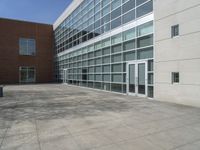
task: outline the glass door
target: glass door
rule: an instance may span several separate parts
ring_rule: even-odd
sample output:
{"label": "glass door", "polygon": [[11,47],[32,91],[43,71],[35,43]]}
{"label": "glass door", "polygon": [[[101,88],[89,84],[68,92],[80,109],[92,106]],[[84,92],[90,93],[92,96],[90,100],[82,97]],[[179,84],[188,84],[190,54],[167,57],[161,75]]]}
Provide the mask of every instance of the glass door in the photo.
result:
{"label": "glass door", "polygon": [[68,70],[66,69],[64,69],[63,72],[63,83],[68,83],[68,72],[67,74]]}
{"label": "glass door", "polygon": [[132,62],[128,63],[127,68],[128,73],[127,84],[127,92],[129,95],[133,95],[137,96],[146,97],[147,95],[147,62],[145,61],[139,61],[135,62]]}

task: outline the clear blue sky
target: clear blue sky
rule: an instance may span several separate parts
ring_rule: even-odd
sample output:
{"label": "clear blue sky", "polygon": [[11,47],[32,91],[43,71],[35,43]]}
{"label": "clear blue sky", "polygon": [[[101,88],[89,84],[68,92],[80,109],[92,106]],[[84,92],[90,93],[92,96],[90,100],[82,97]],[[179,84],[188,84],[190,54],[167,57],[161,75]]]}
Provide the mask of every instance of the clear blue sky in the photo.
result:
{"label": "clear blue sky", "polygon": [[36,22],[44,23],[53,24],[55,21],[61,14],[65,9],[71,2],[73,0],[0,0],[0,18],[6,18],[22,20]]}

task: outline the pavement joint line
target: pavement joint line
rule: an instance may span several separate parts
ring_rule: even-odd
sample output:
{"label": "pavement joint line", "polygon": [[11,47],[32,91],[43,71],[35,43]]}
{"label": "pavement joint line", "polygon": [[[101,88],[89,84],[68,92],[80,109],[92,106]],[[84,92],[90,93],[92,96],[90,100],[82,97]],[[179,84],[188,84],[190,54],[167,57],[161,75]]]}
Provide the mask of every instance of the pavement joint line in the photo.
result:
{"label": "pavement joint line", "polygon": [[189,145],[193,144],[200,141],[200,137],[199,139],[186,143],[179,146],[174,147],[176,148],[168,149],[171,150],[177,150],[179,148]]}
{"label": "pavement joint line", "polygon": [[[35,130],[37,138],[38,146],[39,146],[39,150],[41,150],[41,143],[40,143],[38,129],[37,122],[36,118],[35,113],[33,115],[34,116],[33,120],[34,118]],[[32,103],[33,106],[33,103],[34,99],[31,99]],[[36,109],[36,108],[34,108],[34,112],[37,110]]]}

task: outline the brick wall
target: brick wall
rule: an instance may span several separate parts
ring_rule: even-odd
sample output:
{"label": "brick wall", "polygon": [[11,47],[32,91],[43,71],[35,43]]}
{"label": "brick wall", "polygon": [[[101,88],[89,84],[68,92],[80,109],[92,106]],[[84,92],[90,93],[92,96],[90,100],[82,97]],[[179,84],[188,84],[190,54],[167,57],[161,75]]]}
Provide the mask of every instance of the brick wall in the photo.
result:
{"label": "brick wall", "polygon": [[[34,66],[36,69],[36,83],[43,83],[52,82],[53,78],[53,27],[50,25],[41,24],[21,21],[4,19],[0,19],[0,84],[12,84],[19,83],[19,66]],[[36,41],[36,56],[19,56],[19,37],[24,38],[34,38]]]}

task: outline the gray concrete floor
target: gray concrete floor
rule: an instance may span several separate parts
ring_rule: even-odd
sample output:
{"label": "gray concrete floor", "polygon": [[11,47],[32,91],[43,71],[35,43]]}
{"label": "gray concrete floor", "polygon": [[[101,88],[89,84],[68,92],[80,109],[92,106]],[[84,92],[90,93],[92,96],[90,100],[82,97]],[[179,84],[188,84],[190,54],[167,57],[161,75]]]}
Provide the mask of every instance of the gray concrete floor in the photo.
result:
{"label": "gray concrete floor", "polygon": [[151,100],[98,91],[76,87],[56,84],[46,84],[42,85],[10,86],[5,87],[5,97],[0,99],[0,150],[200,150],[200,109],[191,107],[167,103],[158,102]]}

